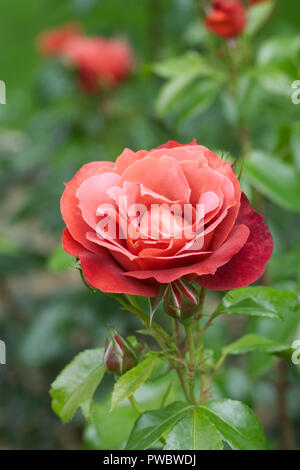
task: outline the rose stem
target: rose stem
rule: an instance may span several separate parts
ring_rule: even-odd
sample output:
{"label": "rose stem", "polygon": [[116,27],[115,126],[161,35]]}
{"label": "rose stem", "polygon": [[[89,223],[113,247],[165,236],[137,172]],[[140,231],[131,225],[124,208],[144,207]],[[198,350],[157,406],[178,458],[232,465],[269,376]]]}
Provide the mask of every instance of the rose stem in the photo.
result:
{"label": "rose stem", "polygon": [[189,352],[189,360],[190,366],[188,374],[189,389],[190,395],[190,401],[195,404],[194,384],[195,374],[195,350],[194,345],[193,330],[191,325],[187,325],[189,326],[186,326],[186,339]]}
{"label": "rose stem", "polygon": [[180,332],[179,323],[177,319],[173,319],[173,327],[174,335],[175,337],[178,350],[179,356],[182,357],[181,343],[181,339]]}

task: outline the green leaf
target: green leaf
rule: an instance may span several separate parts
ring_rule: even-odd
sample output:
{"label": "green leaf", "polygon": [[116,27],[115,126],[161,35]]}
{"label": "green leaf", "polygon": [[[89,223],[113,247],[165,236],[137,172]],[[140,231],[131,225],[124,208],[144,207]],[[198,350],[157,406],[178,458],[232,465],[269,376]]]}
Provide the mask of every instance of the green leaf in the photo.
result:
{"label": "green leaf", "polygon": [[121,376],[115,384],[113,389],[112,398],[111,409],[115,408],[120,402],[134,394],[137,389],[144,383],[146,382],[150,375],[157,360],[157,356],[153,354],[151,356],[143,361],[135,367],[131,369]]}
{"label": "green leaf", "polygon": [[183,415],[187,410],[191,409],[191,405],[183,402],[176,402],[164,408],[143,413],[138,419],[129,437],[126,447],[127,450],[143,450],[148,448],[163,436],[163,434],[170,430]]}
{"label": "green leaf", "polygon": [[185,73],[189,73],[194,72],[199,73],[203,68],[206,72],[208,69],[208,65],[204,57],[199,54],[195,52],[189,52],[182,56],[168,59],[157,63],[153,64],[153,71],[158,75],[164,78],[174,78]]}
{"label": "green leaf", "polygon": [[300,198],[300,178],[292,165],[283,162],[260,151],[254,151],[246,161],[247,176],[248,176],[252,184],[258,188],[264,195],[285,209],[300,213],[300,206],[299,202]]}
{"label": "green leaf", "polygon": [[178,111],[179,116],[178,123],[182,122],[185,120],[190,119],[202,113],[208,109],[212,104],[216,98],[220,90],[220,83],[219,83],[210,77],[207,79],[202,79],[193,84],[189,89],[185,91],[185,95],[180,104],[180,108]]}
{"label": "green leaf", "polygon": [[296,122],[292,129],[290,145],[294,163],[296,169],[299,175],[300,171],[300,122]]}
{"label": "green leaf", "polygon": [[95,406],[94,402],[92,398],[89,399],[81,405],[81,410],[83,415],[89,423],[90,423],[95,410]]}
{"label": "green leaf", "polygon": [[183,95],[183,91],[191,84],[198,74],[196,71],[190,71],[192,72],[182,74],[171,80],[166,83],[161,89],[158,96],[156,103],[156,110],[159,116],[163,117],[169,113],[176,100],[177,100]]}
{"label": "green leaf", "polygon": [[130,404],[125,401],[116,409],[110,412],[110,396],[105,402],[95,403],[95,410],[91,421],[85,429],[84,438],[85,443],[88,447],[96,450],[103,449],[108,449],[112,450],[123,449],[126,443],[132,427],[138,416],[137,412]]}
{"label": "green leaf", "polygon": [[300,36],[293,34],[289,36],[273,36],[268,40],[263,42],[258,52],[257,57],[257,63],[260,65],[266,65],[274,63],[282,63],[289,59],[294,60],[298,60],[298,54],[300,50]]}
{"label": "green leaf", "polygon": [[236,341],[226,346],[222,349],[222,353],[226,355],[231,354],[235,355],[238,354],[242,354],[254,351],[258,351],[263,352],[270,354],[277,354],[281,355],[287,353],[291,350],[290,346],[282,343],[276,342],[262,336],[257,335],[253,334],[249,334],[242,337]]}
{"label": "green leaf", "polygon": [[[209,81],[208,78],[214,73],[200,54],[192,53],[183,57],[155,65],[155,70],[169,79],[162,87],[156,102],[156,109],[159,116],[163,117],[169,113],[174,106],[179,104],[186,99],[186,93],[190,93],[190,86],[196,78],[205,77],[204,81],[205,85],[201,94],[197,83],[198,104],[205,101],[205,98],[209,90],[211,92],[212,85],[211,77]],[[216,85],[215,84],[214,90],[215,92]]]}
{"label": "green leaf", "polygon": [[[278,343],[291,345],[295,338],[299,337],[298,331],[300,331],[300,321],[299,308],[294,311],[290,311],[285,314],[283,320],[280,325],[272,319],[266,318],[251,318],[247,325],[247,333],[263,336],[269,338]],[[247,361],[251,378],[254,379],[267,373],[270,369],[276,360],[276,358],[272,355],[257,351],[253,351],[250,355]],[[282,262],[281,267],[281,273],[289,279],[293,279],[293,264],[289,268],[287,259],[281,259],[281,254],[280,256],[278,270],[280,270],[280,261]],[[300,258],[296,256],[297,253],[293,251],[289,255],[291,263],[294,255],[294,263],[299,259],[298,268],[300,263]]]}
{"label": "green leaf", "polygon": [[[111,399],[111,392],[106,395],[101,395],[95,405],[95,413],[92,419],[92,423],[88,425],[86,437],[89,445],[96,449],[124,449],[134,425],[139,416],[128,400],[124,400],[121,404],[112,411],[110,411]],[[141,386],[134,395],[135,399],[145,411],[157,409],[161,407],[162,399],[171,381],[174,382],[174,386],[170,392],[164,407],[175,401],[181,400],[182,393],[178,377],[175,371],[171,370],[168,374],[154,381],[148,381]]]}
{"label": "green leaf", "polygon": [[85,414],[89,415],[91,409],[87,402],[92,399],[96,389],[100,383],[105,372],[105,367],[103,363],[103,348],[97,348],[84,351],[76,356],[63,370],[58,376],[52,384],[50,392],[52,399],[52,407],[56,414],[65,422],[71,420],[79,406],[82,407]]}
{"label": "green leaf", "polygon": [[162,285],[161,285],[159,290],[157,296],[153,298],[149,297],[150,311],[150,328],[151,326],[154,315],[158,309],[162,302],[166,289],[166,287]]}
{"label": "green leaf", "polygon": [[282,68],[278,66],[270,65],[267,66],[257,67],[255,71],[254,76],[260,83],[263,88],[269,93],[277,95],[281,97],[290,99],[291,95],[291,85],[293,81],[293,77]]}
{"label": "green leaf", "polygon": [[201,409],[193,409],[185,414],[183,418],[178,421],[168,435],[164,450],[221,450],[223,447],[222,439],[219,432],[214,424],[210,420],[210,419],[203,414]]}
{"label": "green leaf", "polygon": [[261,450],[266,449],[266,441],[263,429],[258,419],[249,407],[240,402],[226,399],[208,401],[199,407],[204,415],[208,417],[210,421],[214,424],[224,439],[233,449],[240,450]]}
{"label": "green leaf", "polygon": [[255,35],[267,20],[271,14],[274,8],[274,2],[270,0],[252,6],[248,10],[247,14],[248,20],[247,18],[247,23],[244,34],[249,37],[251,37]]}
{"label": "green leaf", "polygon": [[297,297],[295,293],[262,286],[256,286],[254,287],[247,287],[230,291],[226,293],[217,309],[213,315],[224,313],[234,315],[276,318],[283,319],[284,314],[290,311],[294,311],[298,303]]}

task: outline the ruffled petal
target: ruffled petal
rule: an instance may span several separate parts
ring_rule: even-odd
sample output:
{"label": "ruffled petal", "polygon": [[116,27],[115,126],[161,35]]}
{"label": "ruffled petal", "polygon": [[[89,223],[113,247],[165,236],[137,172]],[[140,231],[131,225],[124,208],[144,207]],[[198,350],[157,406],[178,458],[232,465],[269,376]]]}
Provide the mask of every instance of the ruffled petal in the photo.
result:
{"label": "ruffled petal", "polygon": [[104,292],[119,293],[152,297],[156,296],[158,292],[158,285],[154,284],[147,284],[138,280],[124,276],[123,270],[104,248],[101,248],[101,253],[98,255],[91,253],[74,240],[67,229],[65,229],[62,236],[63,247],[68,253],[80,259],[81,266],[83,274],[86,280],[91,286]]}
{"label": "ruffled petal", "polygon": [[248,226],[250,230],[250,234],[248,239],[243,248],[226,264],[218,269],[214,275],[208,275],[199,277],[196,282],[202,286],[214,290],[228,290],[248,286],[260,278],[264,272],[266,264],[271,256],[273,249],[273,242],[272,237],[268,228],[263,222],[263,217],[254,211],[244,193],[241,199],[241,205],[237,221]]}
{"label": "ruffled petal", "polygon": [[168,283],[187,275],[196,275],[198,276],[206,274],[214,274],[219,267],[229,262],[230,259],[237,253],[238,253],[245,244],[249,235],[250,230],[247,226],[242,224],[234,227],[230,235],[224,244],[215,252],[200,262],[173,268],[157,270],[131,271],[124,273],[127,275],[139,279],[144,279],[153,278],[160,283]]}
{"label": "ruffled petal", "polygon": [[112,162],[106,162],[101,161],[97,162],[92,162],[85,165],[78,171],[70,182],[66,183],[66,187],[60,202],[61,212],[63,219],[73,238],[87,249],[98,253],[98,247],[86,239],[86,234],[90,229],[89,225],[83,220],[80,208],[78,206],[78,199],[76,195],[78,189],[86,179],[94,175],[102,173],[106,168],[108,171],[115,166]]}
{"label": "ruffled petal", "polygon": [[140,160],[136,161],[128,168],[124,172],[121,177],[120,186],[125,182],[129,182],[142,184],[151,190],[173,201],[180,200],[187,202],[189,201],[191,191],[187,181],[178,161],[168,156],[158,159],[148,156]]}

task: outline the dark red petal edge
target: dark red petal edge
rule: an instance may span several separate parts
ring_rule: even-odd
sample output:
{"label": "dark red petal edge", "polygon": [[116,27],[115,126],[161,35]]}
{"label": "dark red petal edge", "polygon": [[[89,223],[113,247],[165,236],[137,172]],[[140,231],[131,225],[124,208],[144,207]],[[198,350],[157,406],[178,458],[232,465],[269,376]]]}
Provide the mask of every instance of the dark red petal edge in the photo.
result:
{"label": "dark red petal edge", "polygon": [[264,272],[266,264],[271,256],[273,249],[273,242],[271,234],[268,228],[263,222],[263,216],[255,212],[251,206],[245,194],[242,193],[240,210],[236,222],[238,224],[243,224],[248,226],[250,230],[250,234],[248,240],[239,253],[233,256],[231,260],[225,265],[219,268],[214,275],[207,275],[201,276],[195,281],[202,286],[214,290],[228,290],[248,286],[260,278]]}

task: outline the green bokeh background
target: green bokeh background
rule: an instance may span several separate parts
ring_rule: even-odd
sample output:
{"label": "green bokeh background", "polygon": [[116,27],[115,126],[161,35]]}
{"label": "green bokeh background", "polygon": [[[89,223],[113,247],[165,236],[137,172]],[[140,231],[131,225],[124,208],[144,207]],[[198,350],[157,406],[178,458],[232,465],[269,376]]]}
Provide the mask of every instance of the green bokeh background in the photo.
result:
{"label": "green bokeh background", "polygon": [[[0,0],[0,79],[5,81],[7,89],[7,104],[0,107],[0,336],[7,343],[7,364],[0,367],[0,449],[66,449],[116,445],[115,436],[102,438],[99,429],[101,422],[108,426],[106,396],[111,380],[107,379],[97,397],[102,403],[96,413],[97,424],[85,430],[83,418],[79,415],[69,424],[63,426],[52,411],[48,393],[51,382],[64,365],[80,350],[104,344],[106,325],[114,324],[124,334],[131,333],[137,325],[134,318],[120,309],[111,298],[90,293],[81,284],[78,273],[73,269],[65,269],[69,262],[60,252],[60,233],[63,226],[59,211],[59,201],[64,181],[68,181],[79,167],[87,161],[105,159],[114,160],[125,146],[135,150],[154,147],[173,137],[185,143],[196,135],[202,145],[235,152],[235,136],[229,131],[215,124],[220,110],[214,109],[199,120],[174,128],[170,122],[158,120],[153,106],[162,82],[151,72],[150,63],[183,53],[188,47],[185,31],[196,20],[193,0]],[[111,97],[104,99],[101,112],[93,100],[78,93],[61,67],[40,57],[35,46],[36,37],[40,31],[75,20],[82,23],[89,34],[127,37],[135,51],[137,66],[134,75]],[[243,361],[233,362],[225,373],[219,377],[218,393],[246,401],[254,407],[264,424],[271,447],[281,448],[281,423],[277,413],[276,368],[264,379],[256,378],[255,369],[266,359],[251,357],[253,376]],[[283,259],[289,281],[296,283],[294,260],[299,258],[299,218],[266,202],[266,215],[284,248],[296,250],[292,260]],[[280,0],[275,16],[260,35],[261,41],[273,34],[298,34],[300,25],[298,0]],[[299,376],[292,367],[288,373],[291,385],[288,391],[289,407],[299,447],[300,438]],[[241,322],[222,322],[210,334],[210,344],[217,345],[246,326]],[[126,409],[120,426],[121,434],[132,420],[132,412]],[[281,280],[282,262],[274,262],[274,278]],[[209,305],[216,305],[218,294],[209,297]],[[276,253],[281,254],[277,244]]]}

